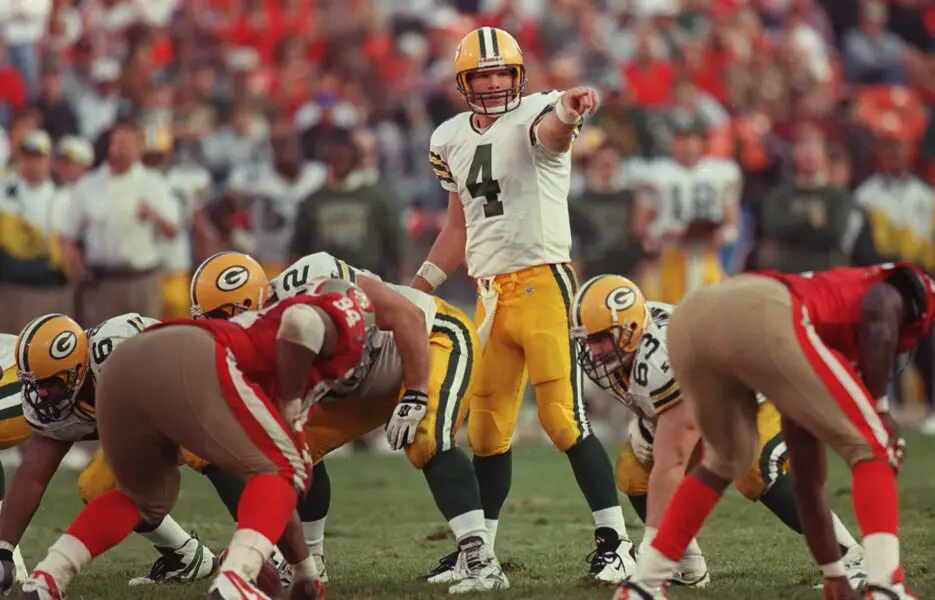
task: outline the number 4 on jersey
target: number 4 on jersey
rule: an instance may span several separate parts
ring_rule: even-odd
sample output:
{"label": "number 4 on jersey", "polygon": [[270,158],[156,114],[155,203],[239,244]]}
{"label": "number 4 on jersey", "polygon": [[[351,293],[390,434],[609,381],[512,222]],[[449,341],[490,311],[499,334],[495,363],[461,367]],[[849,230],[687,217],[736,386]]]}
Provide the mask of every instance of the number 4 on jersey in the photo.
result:
{"label": "number 4 on jersey", "polygon": [[487,218],[503,215],[503,205],[500,199],[501,189],[497,180],[493,179],[492,172],[492,144],[483,144],[477,146],[469,171],[467,189],[473,198],[485,197],[484,214]]}

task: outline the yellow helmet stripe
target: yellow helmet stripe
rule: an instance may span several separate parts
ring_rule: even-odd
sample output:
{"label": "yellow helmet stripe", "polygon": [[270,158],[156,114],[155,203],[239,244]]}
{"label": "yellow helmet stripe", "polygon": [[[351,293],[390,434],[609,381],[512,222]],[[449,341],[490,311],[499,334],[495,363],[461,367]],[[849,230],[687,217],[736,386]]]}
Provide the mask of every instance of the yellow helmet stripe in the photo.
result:
{"label": "yellow helmet stripe", "polygon": [[22,332],[17,350],[18,350],[18,362],[20,370],[27,373],[31,371],[28,359],[30,345],[34,336],[44,324],[56,318],[65,316],[64,315],[53,313],[35,319],[27,325],[26,329]]}

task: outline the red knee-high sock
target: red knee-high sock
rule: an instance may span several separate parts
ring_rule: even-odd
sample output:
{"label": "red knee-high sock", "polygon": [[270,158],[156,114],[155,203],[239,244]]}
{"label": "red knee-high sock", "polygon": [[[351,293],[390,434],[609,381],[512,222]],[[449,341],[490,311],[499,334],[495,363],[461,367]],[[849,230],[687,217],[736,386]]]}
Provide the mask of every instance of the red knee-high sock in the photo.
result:
{"label": "red knee-high sock", "polygon": [[96,557],[126,539],[139,524],[140,516],[136,506],[128,496],[116,490],[111,490],[99,496],[87,504],[65,533],[83,542],[92,557]]}
{"label": "red knee-high sock", "polygon": [[867,574],[869,583],[886,585],[902,577],[899,568],[898,510],[898,495],[895,479],[895,473],[887,463],[881,460],[866,460],[852,466],[852,495],[855,514],[863,535],[863,541]]}
{"label": "red knee-high sock", "polygon": [[298,497],[294,488],[279,475],[258,475],[248,481],[243,491],[238,504],[238,529],[247,529],[255,531],[272,541],[277,541],[282,535],[293,511],[296,507]]}
{"label": "red knee-high sock", "polygon": [[852,469],[852,493],[855,515],[864,536],[876,533],[898,534],[898,495],[894,472],[890,466],[881,460],[867,460],[854,465]]}
{"label": "red knee-high sock", "polygon": [[722,495],[693,476],[688,474],[679,485],[668,506],[652,545],[665,557],[676,562],[680,560],[692,539],[696,536],[708,516]]}

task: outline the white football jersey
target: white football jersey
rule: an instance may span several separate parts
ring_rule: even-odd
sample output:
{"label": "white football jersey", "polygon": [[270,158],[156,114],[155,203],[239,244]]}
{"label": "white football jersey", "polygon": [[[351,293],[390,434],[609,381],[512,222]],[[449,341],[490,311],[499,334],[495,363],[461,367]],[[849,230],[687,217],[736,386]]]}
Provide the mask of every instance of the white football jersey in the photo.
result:
{"label": "white football jersey", "polygon": [[556,155],[540,146],[534,132],[539,121],[551,112],[562,92],[551,91],[525,96],[517,108],[502,115],[482,133],[475,129],[471,112],[464,112],[441,124],[433,133],[430,144],[430,163],[443,188],[459,195],[465,214],[467,239],[465,252],[468,274],[475,278],[484,278],[518,271],[529,267],[570,261],[571,237],[567,202],[571,176],[571,152]]}
{"label": "white football jersey", "polygon": [[[378,331],[373,340],[373,354],[365,369],[337,385],[323,398],[322,402],[350,396],[382,397],[397,393],[402,382],[402,364],[393,334],[387,331]],[[316,278],[328,278],[341,279],[354,283],[359,274],[382,281],[378,276],[369,271],[352,266],[326,252],[318,252],[299,259],[271,281],[271,291],[279,300],[300,294],[308,282]],[[404,296],[424,313],[427,333],[431,334],[437,309],[434,296],[409,287],[383,282],[389,287]]]}
{"label": "white football jersey", "polygon": [[687,167],[671,158],[661,158],[647,163],[638,177],[640,183],[652,190],[656,206],[656,218],[652,227],[654,237],[669,231],[682,231],[695,220],[708,220],[721,223],[725,218],[726,208],[738,202],[743,178],[740,169],[734,161],[710,158],[703,158],[693,167]]}
{"label": "white football jersey", "polygon": [[[87,330],[89,341],[89,356],[91,384],[99,377],[104,363],[118,344],[137,335],[147,327],[160,321],[151,318],[143,317],[136,313],[127,313],[107,320],[97,326]],[[93,413],[79,405],[65,418],[51,422],[41,419],[25,401],[23,407],[24,416],[34,431],[44,436],[63,441],[74,442],[92,438],[96,434],[97,426]]]}
{"label": "white football jersey", "polygon": [[646,306],[651,316],[648,327],[644,330],[641,341],[633,360],[629,373],[623,373],[619,370],[611,374],[611,390],[619,400],[640,417],[649,421],[655,421],[655,416],[678,404],[681,400],[680,390],[671,368],[666,345],[666,332],[668,321],[674,306],[658,302],[647,302]]}

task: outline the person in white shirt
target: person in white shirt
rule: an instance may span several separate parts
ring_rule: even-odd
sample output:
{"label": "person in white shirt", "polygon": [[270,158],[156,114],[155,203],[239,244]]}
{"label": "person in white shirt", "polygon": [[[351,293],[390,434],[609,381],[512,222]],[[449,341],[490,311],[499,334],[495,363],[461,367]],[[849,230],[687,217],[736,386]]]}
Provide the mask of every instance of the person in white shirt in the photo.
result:
{"label": "person in white shirt", "polygon": [[52,7],[52,0],[6,0],[0,3],[0,37],[6,41],[10,59],[15,67],[22,73],[31,97],[35,97],[39,89],[39,79],[40,65],[38,43],[47,30]]}
{"label": "person in white shirt", "polygon": [[298,138],[293,132],[275,131],[271,139],[273,153],[272,160],[258,165],[243,166],[233,171],[229,180],[228,187],[232,195],[248,203],[253,216],[253,227],[250,231],[239,230],[234,233],[235,244],[258,260],[270,276],[274,276],[287,266],[290,259],[289,246],[297,213],[303,200],[324,185],[327,177],[327,170],[323,164],[316,162],[304,162]]}
{"label": "person in white shirt", "polygon": [[64,198],[50,178],[51,142],[47,132],[36,130],[24,137],[19,146],[12,170],[0,179],[0,308],[0,333],[14,334],[37,315],[50,312],[67,313],[73,311],[73,293],[56,236],[64,205]]}
{"label": "person in white shirt", "polygon": [[85,281],[78,298],[80,319],[85,326],[93,326],[117,314],[135,312],[145,315],[160,315],[162,306],[160,279],[161,257],[158,246],[159,236],[170,239],[180,234],[179,215],[168,183],[163,175],[140,164],[143,143],[141,133],[135,123],[121,120],[111,130],[107,162],[81,180],[75,188],[69,201],[69,209],[60,229],[63,250],[73,271]]}

